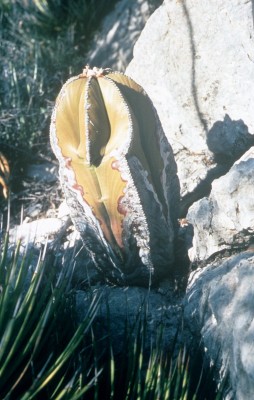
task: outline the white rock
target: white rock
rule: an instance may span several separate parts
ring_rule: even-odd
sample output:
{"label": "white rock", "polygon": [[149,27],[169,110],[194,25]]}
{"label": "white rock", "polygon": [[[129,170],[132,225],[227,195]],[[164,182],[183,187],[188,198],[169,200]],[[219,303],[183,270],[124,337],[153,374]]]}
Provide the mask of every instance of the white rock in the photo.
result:
{"label": "white rock", "polygon": [[[230,145],[235,143],[241,147],[238,130],[242,129],[242,136],[254,132],[253,110],[254,106],[254,46],[252,2],[243,0],[165,0],[162,6],[151,16],[134,48],[134,58],[125,72],[145,88],[157,109],[163,128],[174,151],[178,167],[178,172],[183,196],[193,190],[201,180],[205,178],[208,170],[215,166],[211,158],[212,154],[207,145],[207,134],[211,150],[217,154],[226,150],[225,143]],[[219,149],[214,137],[210,137],[211,128],[220,121],[223,127],[222,132],[226,139],[222,140]],[[243,151],[248,149],[243,145]]]}
{"label": "white rock", "polygon": [[10,233],[10,237],[11,237],[10,241],[16,243],[19,239],[24,247],[30,243],[33,244],[44,244],[51,241],[59,231],[65,225],[65,221],[57,218],[49,218],[45,219],[41,219],[27,223],[24,223],[12,229]]}
{"label": "white rock", "polygon": [[70,215],[70,211],[66,201],[65,199],[60,205],[58,209],[58,212],[57,217],[60,219],[67,219]]}
{"label": "white rock", "polygon": [[253,398],[254,388],[254,291],[254,252],[246,251],[224,261],[220,261],[193,272],[189,280],[184,314],[186,323],[193,335],[199,341],[201,335],[201,342],[206,350],[206,354],[210,363],[215,364],[220,371],[220,377],[228,375],[231,389],[226,398],[231,399],[247,400]]}
{"label": "white rock", "polygon": [[212,185],[212,190],[209,198],[204,198],[195,203],[191,206],[187,215],[187,220],[194,226],[194,231],[193,246],[189,253],[191,260],[204,260],[213,254],[223,249],[229,249],[234,245],[246,245],[249,241],[251,236],[254,232],[254,147],[253,147],[237,161],[226,175],[214,181]]}

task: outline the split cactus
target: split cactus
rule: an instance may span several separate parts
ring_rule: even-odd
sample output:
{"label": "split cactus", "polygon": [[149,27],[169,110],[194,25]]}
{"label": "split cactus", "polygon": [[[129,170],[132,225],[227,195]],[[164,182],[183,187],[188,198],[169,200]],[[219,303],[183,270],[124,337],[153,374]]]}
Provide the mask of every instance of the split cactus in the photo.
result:
{"label": "split cactus", "polygon": [[169,274],[174,260],[174,233],[177,223],[177,207],[179,203],[179,185],[174,157],[163,131],[156,112],[149,98],[141,86],[125,75],[111,70],[86,67],[80,75],[70,78],[63,86],[57,98],[51,121],[50,136],[52,148],[59,161],[59,175],[73,222],[80,234],[91,258],[95,265],[103,274],[106,279],[121,284],[137,284],[146,285]]}

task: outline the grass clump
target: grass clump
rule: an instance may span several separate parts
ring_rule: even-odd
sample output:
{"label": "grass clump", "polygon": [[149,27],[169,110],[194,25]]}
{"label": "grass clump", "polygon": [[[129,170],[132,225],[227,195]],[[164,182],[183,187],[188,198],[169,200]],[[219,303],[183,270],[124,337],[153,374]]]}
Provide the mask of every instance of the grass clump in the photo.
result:
{"label": "grass clump", "polygon": [[65,399],[80,398],[91,382],[81,387],[79,380],[80,368],[76,365],[78,357],[77,353],[84,336],[88,331],[96,311],[96,301],[93,301],[82,324],[75,330],[71,318],[71,305],[68,290],[69,272],[65,266],[57,277],[53,269],[50,275],[46,278],[43,255],[39,256],[36,267],[32,267],[33,255],[27,253],[21,256],[19,244],[10,257],[8,253],[8,234],[1,248],[0,279],[0,399],[7,399]]}
{"label": "grass clump", "polygon": [[[46,262],[46,250],[38,256],[31,252],[20,253],[20,244],[10,253],[7,235],[1,243],[0,274],[0,398],[4,400],[59,399],[126,400],[175,400],[222,399],[221,394],[216,394],[214,383],[207,380],[199,364],[198,370],[185,351],[180,351],[177,357],[175,351],[169,352],[165,350],[165,342],[162,325],[156,342],[147,347],[147,333],[148,321],[144,310],[137,315],[135,324],[131,326],[126,322],[125,332],[122,339],[123,344],[121,352],[117,351],[110,332],[102,337],[96,321],[101,300],[92,292],[89,307],[82,323],[77,325],[75,317],[75,291],[70,286],[72,265],[64,265],[59,273],[54,266]],[[107,320],[110,327],[110,312]]]}
{"label": "grass clump", "polygon": [[1,23],[0,42],[0,125],[1,133],[0,146],[2,151],[13,160],[23,160],[31,158],[36,151],[37,155],[48,142],[48,129],[53,103],[64,81],[71,75],[78,73],[87,62],[85,56],[92,33],[99,25],[104,15],[111,10],[117,0],[112,0],[96,2],[92,0],[78,0],[74,2],[70,0],[1,0],[0,5],[0,19]]}
{"label": "grass clump", "polygon": [[148,322],[140,314],[137,319],[137,325],[135,329],[126,329],[123,342],[123,349],[121,353],[115,352],[114,347],[110,337],[101,339],[101,341],[95,340],[95,336],[92,336],[92,345],[93,351],[92,356],[93,374],[98,374],[94,385],[89,388],[85,396],[85,400],[180,400],[223,400],[223,383],[218,390],[213,379],[212,371],[205,371],[201,360],[191,359],[186,349],[180,349],[177,354],[176,349],[167,350],[163,344],[163,326],[157,341],[148,350],[145,344],[146,338],[146,330]]}

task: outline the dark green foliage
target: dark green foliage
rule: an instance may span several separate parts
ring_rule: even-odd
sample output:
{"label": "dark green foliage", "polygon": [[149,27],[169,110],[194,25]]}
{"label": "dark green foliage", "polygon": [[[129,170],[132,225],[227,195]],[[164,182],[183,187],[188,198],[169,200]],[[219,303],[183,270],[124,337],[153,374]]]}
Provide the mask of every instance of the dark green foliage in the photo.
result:
{"label": "dark green foliage", "polygon": [[[136,329],[132,331],[127,328],[123,342],[123,349],[120,353],[114,351],[114,344],[111,343],[110,338],[103,338],[99,341],[92,336],[92,351],[89,365],[83,367],[87,370],[90,368],[91,377],[94,374],[98,374],[95,385],[91,386],[86,393],[85,400],[143,400],[223,400],[223,384],[218,391],[213,378],[212,370],[203,370],[202,361],[198,363],[190,357],[185,349],[178,352],[178,356],[174,349],[168,350],[162,345],[163,341],[163,327],[156,343],[148,350],[145,346],[145,340],[147,324],[145,319],[139,319],[139,315]],[[83,360],[88,360],[85,356]]]}
{"label": "dark green foliage", "polygon": [[8,234],[1,248],[0,279],[0,399],[47,399],[79,398],[92,382],[87,382],[86,386],[81,386],[79,380],[80,370],[78,360],[78,351],[84,336],[89,329],[97,307],[95,297],[82,324],[76,329],[73,324],[72,313],[72,304],[68,288],[69,276],[69,269],[65,266],[58,276],[53,267],[49,276],[45,272],[45,263],[42,255],[38,258],[36,267],[31,266],[35,257],[31,254],[20,255],[19,244],[10,257],[8,254]]}
{"label": "dark green foliage", "polygon": [[60,272],[51,264],[45,262],[46,252],[36,257],[34,252],[27,252],[21,257],[19,244],[10,256],[8,249],[8,235],[1,244],[0,273],[0,398],[4,400],[59,399],[75,400],[73,399],[158,400],[192,400],[218,400],[222,398],[221,392],[217,396],[211,373],[202,370],[202,362],[195,363],[188,356],[185,350],[176,355],[176,349],[166,350],[163,334],[163,325],[158,331],[158,337],[151,347],[147,346],[148,333],[147,328],[149,323],[146,317],[145,303],[136,318],[136,322],[130,325],[126,314],[125,332],[122,338],[122,351],[117,350],[110,334],[110,311],[103,337],[97,323],[97,312],[100,302],[95,293],[91,290],[91,303],[84,320],[79,326],[75,326],[75,291],[69,287],[72,265],[65,265]]}

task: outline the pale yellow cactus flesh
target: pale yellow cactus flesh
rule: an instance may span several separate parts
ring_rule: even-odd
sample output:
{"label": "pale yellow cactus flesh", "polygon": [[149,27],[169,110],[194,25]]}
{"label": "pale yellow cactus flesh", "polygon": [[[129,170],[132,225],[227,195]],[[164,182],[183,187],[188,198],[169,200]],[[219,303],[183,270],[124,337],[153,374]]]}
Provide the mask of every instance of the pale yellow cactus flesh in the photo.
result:
{"label": "pale yellow cactus flesh", "polygon": [[[130,238],[133,237],[139,252],[141,263],[152,273],[154,269],[152,242],[158,243],[160,236],[169,243],[169,250],[163,248],[161,252],[166,264],[172,253],[172,233],[168,219],[169,207],[165,189],[162,184],[165,173],[165,154],[161,154],[162,141],[160,137],[162,130],[158,126],[158,120],[154,109],[150,100],[142,88],[131,79],[120,73],[86,68],[82,74],[67,81],[59,94],[52,117],[51,130],[51,144],[60,163],[60,176],[67,195],[76,198],[84,212],[83,218],[89,207],[92,213],[85,217],[97,236],[103,247],[103,234],[113,253],[107,245],[104,250],[114,265],[114,252],[120,263],[115,267],[122,269],[124,260],[133,259],[127,254],[133,251]],[[154,225],[158,220],[161,225],[159,229]],[[152,198],[154,203],[150,207],[149,202]],[[76,219],[80,218],[75,210]]]}
{"label": "pale yellow cactus flesh", "polygon": [[[102,82],[102,88],[108,101],[106,111],[99,83],[100,79],[80,77],[69,83],[64,94],[59,98],[56,113],[56,128],[58,144],[61,149],[63,157],[69,160],[69,166],[75,173],[77,184],[81,191],[84,199],[92,209],[94,214],[100,223],[106,238],[113,247],[116,242],[122,249],[122,225],[123,215],[118,210],[119,199],[124,195],[123,191],[126,185],[114,164],[118,161],[109,153],[116,148],[117,140],[116,133],[128,129],[128,119],[122,108],[122,104],[119,93],[112,91],[109,82]],[[113,105],[118,103],[118,109],[114,112]],[[117,119],[117,114],[122,116]],[[87,85],[89,89],[87,94]]]}

